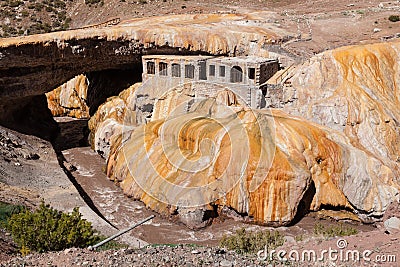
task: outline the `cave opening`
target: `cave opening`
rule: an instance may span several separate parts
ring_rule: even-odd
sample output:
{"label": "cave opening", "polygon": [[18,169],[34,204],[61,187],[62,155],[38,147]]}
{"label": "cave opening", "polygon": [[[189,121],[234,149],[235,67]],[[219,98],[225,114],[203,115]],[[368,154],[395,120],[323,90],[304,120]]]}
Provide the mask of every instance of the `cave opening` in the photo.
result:
{"label": "cave opening", "polygon": [[[86,99],[82,99],[83,105],[88,108],[88,112],[80,118],[73,118],[67,114],[61,114],[55,116],[54,119],[58,125],[58,132],[56,136],[52,141],[55,150],[59,152],[70,148],[77,147],[89,146],[89,134],[88,121],[95,113],[100,105],[106,102],[109,97],[116,96],[122,91],[128,88],[135,83],[141,82],[142,78],[142,67],[141,63],[137,63],[122,67],[118,69],[111,69],[85,73],[83,74],[86,79]],[[65,107],[66,112],[70,111],[71,107]],[[73,83],[72,86],[77,87]],[[62,94],[60,93],[60,99]]]}
{"label": "cave opening", "polygon": [[290,225],[294,225],[298,223],[304,216],[310,212],[310,210],[311,204],[316,193],[316,188],[313,180],[310,184],[303,196],[298,205],[297,211],[295,216]]}

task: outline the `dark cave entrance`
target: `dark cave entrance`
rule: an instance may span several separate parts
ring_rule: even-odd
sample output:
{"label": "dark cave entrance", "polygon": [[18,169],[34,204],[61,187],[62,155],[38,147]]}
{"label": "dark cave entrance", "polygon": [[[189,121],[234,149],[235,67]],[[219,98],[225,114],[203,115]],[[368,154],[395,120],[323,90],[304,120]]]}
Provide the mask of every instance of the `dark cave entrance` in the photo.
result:
{"label": "dark cave entrance", "polygon": [[[88,119],[72,120],[54,119],[48,107],[46,96],[44,95],[31,96],[19,99],[17,102],[10,101],[7,104],[10,113],[6,121],[1,122],[3,126],[28,135],[33,135],[51,142],[55,145],[55,149],[59,151],[68,148],[79,146],[88,145],[87,139],[77,137],[73,134],[83,134],[88,135]],[[87,97],[86,103],[89,108],[90,117],[94,114],[102,103],[106,102],[107,98],[118,95],[122,91],[132,85],[142,80],[142,66],[141,61],[133,64],[119,66],[118,69],[108,69],[99,71],[84,73],[88,80]]]}
{"label": "dark cave entrance", "polygon": [[[141,62],[136,64],[132,64],[116,69],[103,70],[89,73],[84,73],[88,81],[87,95],[86,104],[89,108],[89,115],[93,116],[100,105],[106,102],[109,97],[116,96],[122,91],[134,84],[142,81],[142,66]],[[53,119],[57,122],[58,128],[58,133],[52,141],[55,150],[59,152],[68,149],[75,147],[89,146],[89,137],[88,118],[82,119],[76,119],[68,117],[56,117]]]}
{"label": "dark cave entrance", "polygon": [[310,210],[311,204],[316,192],[316,188],[313,180],[310,184],[299,203],[296,214],[290,225],[294,225],[298,223],[302,218],[310,212]]}

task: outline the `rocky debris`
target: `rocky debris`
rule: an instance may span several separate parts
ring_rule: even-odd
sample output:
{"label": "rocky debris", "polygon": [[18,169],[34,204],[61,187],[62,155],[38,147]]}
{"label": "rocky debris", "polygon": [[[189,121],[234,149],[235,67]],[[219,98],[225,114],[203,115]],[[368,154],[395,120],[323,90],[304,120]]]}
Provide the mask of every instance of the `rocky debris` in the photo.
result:
{"label": "rocky debris", "polygon": [[58,252],[53,252],[41,254],[32,254],[25,257],[18,257],[5,261],[0,260],[0,266],[42,266],[46,265],[51,266],[172,266],[246,266],[250,267],[263,266],[266,264],[257,259],[257,255],[241,255],[231,251],[226,251],[216,247],[196,247],[196,253],[193,253],[193,246],[189,245],[156,245],[147,247],[140,249],[130,249],[110,250],[97,252],[84,249],[79,249],[73,248]]}
{"label": "rocky debris", "polygon": [[0,226],[0,264],[1,266],[1,261],[5,261],[14,257],[18,250],[18,248],[16,244],[13,241],[9,233],[8,233],[3,229]]}
{"label": "rocky debris", "polygon": [[0,160],[5,160],[3,161],[10,162],[19,163],[18,161],[22,159],[29,160],[36,160],[40,158],[39,154],[37,154],[37,148],[36,148],[22,139],[12,133],[8,131],[4,129],[0,129]]}
{"label": "rocky debris", "polygon": [[[63,251],[31,254],[25,257],[17,256],[10,258],[0,258],[0,266],[99,266],[180,266],[230,266],[247,267],[270,266],[326,266],[334,264],[342,267],[349,266],[349,260],[338,257],[332,262],[325,253],[325,257],[321,256],[322,261],[300,261],[280,262],[275,253],[273,262],[267,262],[258,258],[256,253],[243,255],[217,247],[194,246],[190,244],[177,245],[169,244],[162,245],[152,245],[139,249],[129,248],[116,250],[96,251],[91,251],[87,249],[70,248]],[[288,252],[296,249],[301,256],[303,251],[315,251],[316,255],[324,255],[323,252],[329,249],[338,250],[338,244],[343,245],[339,251],[345,252],[350,251],[359,251],[361,260],[359,264],[370,266],[378,264],[384,266],[395,266],[399,256],[400,246],[399,242],[400,232],[389,236],[379,229],[370,232],[349,236],[326,239],[322,237],[305,236],[302,241],[285,242],[282,246],[275,249],[276,253],[281,250]],[[362,256],[365,250],[370,250],[373,254],[369,254],[371,261],[365,261]],[[378,256],[385,257],[386,263],[376,261]]]}
{"label": "rocky debris", "polygon": [[15,205],[21,205],[26,207],[30,209],[32,209],[40,205],[41,200],[39,195],[33,190],[21,188],[16,186],[11,186],[6,184],[2,182],[0,182],[0,201],[3,202],[8,203],[12,203]]}
{"label": "rocky debris", "polygon": [[400,231],[400,219],[396,217],[392,217],[388,219],[384,222],[384,225],[387,232],[391,234],[395,233],[399,233]]}
{"label": "rocky debris", "polygon": [[400,218],[400,203],[397,201],[393,201],[389,206],[386,211],[382,219],[384,221],[392,217],[395,217]]}

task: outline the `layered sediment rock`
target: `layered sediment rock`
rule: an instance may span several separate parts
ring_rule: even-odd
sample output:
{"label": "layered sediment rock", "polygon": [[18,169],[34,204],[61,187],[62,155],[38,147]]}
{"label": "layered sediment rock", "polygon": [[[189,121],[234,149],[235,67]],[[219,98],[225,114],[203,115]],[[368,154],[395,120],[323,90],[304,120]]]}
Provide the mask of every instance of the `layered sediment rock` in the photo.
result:
{"label": "layered sediment rock", "polygon": [[117,135],[121,134],[123,129],[131,129],[136,126],[136,113],[134,104],[135,92],[137,88],[141,86],[141,82],[134,85],[123,91],[117,96],[109,98],[107,102],[101,105],[89,121],[89,128],[91,132],[90,141],[92,148],[105,158],[109,157],[109,151],[113,141],[112,138]]}

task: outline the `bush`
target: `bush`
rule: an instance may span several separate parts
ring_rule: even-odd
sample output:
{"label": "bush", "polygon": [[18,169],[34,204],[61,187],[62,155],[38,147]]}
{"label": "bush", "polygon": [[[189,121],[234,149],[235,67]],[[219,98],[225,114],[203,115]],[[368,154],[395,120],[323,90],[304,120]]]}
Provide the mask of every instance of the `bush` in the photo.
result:
{"label": "bush", "polygon": [[52,208],[48,205],[42,203],[36,211],[32,212],[28,210],[17,214],[12,215],[8,222],[8,228],[14,240],[21,248],[21,253],[24,255],[32,251],[42,252],[49,251],[57,251],[72,247],[86,247],[95,243],[99,239],[94,234],[94,230],[89,222],[82,218],[78,208],[75,208],[71,214],[63,213]]}
{"label": "bush", "polygon": [[37,11],[41,11],[43,9],[44,5],[41,3],[36,3],[34,7],[35,10]]}
{"label": "bush", "polygon": [[388,17],[389,21],[393,22],[397,22],[400,21],[400,16],[398,15],[392,15]]}
{"label": "bush", "polygon": [[24,3],[21,1],[10,1],[8,6],[12,8],[20,6],[20,5]]}
{"label": "bush", "polygon": [[6,227],[8,219],[14,214],[20,213],[20,212],[24,210],[24,207],[20,205],[16,205],[10,204],[3,202],[0,201],[0,226],[2,227]]}
{"label": "bush", "polygon": [[273,249],[284,244],[284,238],[279,231],[269,231],[247,232],[244,228],[240,228],[242,229],[237,230],[235,235],[229,236],[223,236],[220,242],[220,247],[225,247],[230,250],[234,250],[239,253],[256,253],[259,251],[264,249],[267,244],[269,249]]}
{"label": "bush", "polygon": [[345,226],[341,223],[339,225],[333,226],[325,226],[320,223],[318,223],[314,225],[314,234],[322,236],[321,235],[326,238],[329,238],[337,236],[346,236],[353,235],[358,233],[357,229],[351,227]]}
{"label": "bush", "polygon": [[102,1],[100,0],[86,0],[84,1],[86,5],[95,4],[99,3]]}

